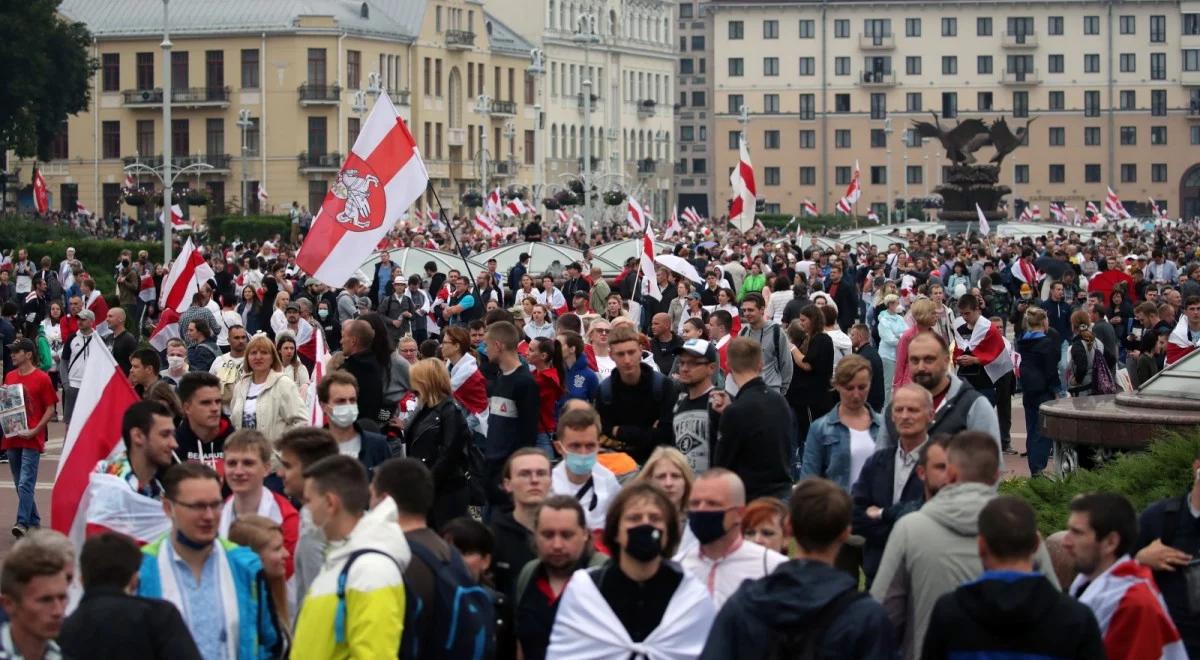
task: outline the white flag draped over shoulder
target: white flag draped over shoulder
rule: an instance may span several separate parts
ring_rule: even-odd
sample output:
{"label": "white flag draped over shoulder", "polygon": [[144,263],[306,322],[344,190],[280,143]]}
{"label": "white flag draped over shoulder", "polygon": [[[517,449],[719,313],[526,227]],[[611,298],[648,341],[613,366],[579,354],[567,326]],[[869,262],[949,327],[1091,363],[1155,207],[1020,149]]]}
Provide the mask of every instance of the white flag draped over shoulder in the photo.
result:
{"label": "white flag draped over shoulder", "polygon": [[406,209],[426,191],[429,177],[414,140],[388,95],[379,96],[352,149],[327,195],[297,256],[298,266],[329,286],[340,287],[350,278],[383,238],[390,232]]}

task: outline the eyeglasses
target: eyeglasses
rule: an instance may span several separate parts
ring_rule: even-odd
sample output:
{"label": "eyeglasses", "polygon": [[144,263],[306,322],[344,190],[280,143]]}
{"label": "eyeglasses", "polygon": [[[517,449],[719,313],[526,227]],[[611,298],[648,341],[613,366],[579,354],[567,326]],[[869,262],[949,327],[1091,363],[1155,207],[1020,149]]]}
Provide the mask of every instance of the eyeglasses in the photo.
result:
{"label": "eyeglasses", "polygon": [[219,500],[204,502],[187,502],[172,500],[173,504],[197,513],[202,513],[206,511],[211,511],[215,513],[219,513],[225,504]]}
{"label": "eyeglasses", "polygon": [[601,334],[608,334],[611,330],[607,328],[595,328],[591,331],[593,332]]}

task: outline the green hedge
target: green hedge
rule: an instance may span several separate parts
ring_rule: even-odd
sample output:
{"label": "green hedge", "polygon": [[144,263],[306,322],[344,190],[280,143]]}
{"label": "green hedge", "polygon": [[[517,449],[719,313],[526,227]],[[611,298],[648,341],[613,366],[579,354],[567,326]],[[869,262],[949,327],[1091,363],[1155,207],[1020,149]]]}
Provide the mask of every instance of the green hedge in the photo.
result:
{"label": "green hedge", "polygon": [[[841,215],[797,216],[790,214],[756,214],[756,218],[761,220],[765,226],[772,228],[781,228],[788,224],[792,218],[796,217],[801,226],[807,231],[829,228],[845,229],[854,228],[855,223],[853,218]],[[858,220],[861,226],[871,224],[863,217]]]}
{"label": "green hedge", "polygon": [[267,239],[277,233],[288,234],[290,230],[290,221],[287,215],[257,216],[217,215],[206,219],[207,229],[210,236],[221,237],[228,239],[239,238],[244,241]]}
{"label": "green hedge", "polygon": [[135,257],[139,250],[148,250],[152,261],[161,261],[163,244],[155,242],[142,242],[113,239],[96,239],[68,227],[58,226],[20,216],[5,216],[0,219],[0,250],[26,248],[30,259],[37,264],[43,256],[50,256],[55,270],[65,257],[67,247],[75,247],[76,255],[97,284],[98,289],[107,296],[115,292],[114,268],[119,260],[121,251],[128,249]]}
{"label": "green hedge", "polygon": [[1001,493],[1019,496],[1028,501],[1037,513],[1040,531],[1045,536],[1066,528],[1070,501],[1078,494],[1096,492],[1116,492],[1128,497],[1139,512],[1154,501],[1180,495],[1188,490],[1194,479],[1191,467],[1200,447],[1200,431],[1186,435],[1166,434],[1151,444],[1147,451],[1124,454],[1094,470],[1078,470],[1062,478],[1017,478],[1005,481],[1000,486]]}

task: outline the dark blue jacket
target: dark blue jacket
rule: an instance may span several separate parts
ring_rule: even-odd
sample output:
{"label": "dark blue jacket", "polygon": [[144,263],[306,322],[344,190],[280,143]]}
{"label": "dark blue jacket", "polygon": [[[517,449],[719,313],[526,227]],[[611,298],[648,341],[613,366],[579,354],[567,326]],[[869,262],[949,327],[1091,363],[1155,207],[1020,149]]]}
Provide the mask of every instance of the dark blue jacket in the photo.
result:
{"label": "dark blue jacket", "polygon": [[[759,660],[767,657],[773,641],[779,634],[802,630],[816,620],[824,607],[847,590],[857,589],[857,582],[844,572],[822,563],[806,560],[792,560],[781,565],[772,573],[758,580],[744,582],[720,610],[711,629],[700,660]],[[896,652],[893,628],[882,605],[868,596],[864,595],[849,605],[826,629],[819,640],[817,658],[854,658],[858,660],[892,660]]]}
{"label": "dark blue jacket", "polygon": [[566,371],[564,385],[564,393],[559,403],[559,408],[568,399],[581,399],[593,403],[598,395],[599,383],[598,374],[589,367],[587,356],[580,354],[570,369]]}
{"label": "dark blue jacket", "polygon": [[[1185,495],[1155,502],[1144,510],[1139,518],[1138,537],[1130,554],[1135,554],[1155,540],[1161,539],[1162,543],[1194,556],[1200,555],[1200,521],[1191,515]],[[1187,581],[1183,569],[1172,571],[1154,571],[1153,575],[1173,620],[1180,634],[1190,658],[1200,658],[1200,612],[1192,612],[1189,605]]]}
{"label": "dark blue jacket", "polygon": [[[899,501],[893,501],[896,447],[890,446],[876,451],[864,463],[857,482],[853,483],[852,494],[854,504],[852,529],[854,534],[864,537],[863,556],[863,567],[869,587],[879,567],[888,537],[896,521],[904,515],[920,508],[924,500],[924,483],[918,478],[915,466],[906,482]],[[866,510],[871,506],[878,506],[883,510],[881,519],[874,520],[866,516]]]}
{"label": "dark blue jacket", "polygon": [[360,435],[361,446],[357,457],[367,470],[369,478],[373,473],[375,467],[392,457],[392,450],[384,434],[363,430],[356,421],[355,426]]}
{"label": "dark blue jacket", "polygon": [[1073,333],[1070,322],[1070,317],[1073,311],[1071,305],[1065,300],[1057,302],[1048,299],[1040,302],[1039,305],[1047,314],[1049,326],[1058,333],[1060,340],[1073,336]]}
{"label": "dark blue jacket", "polygon": [[1026,333],[1017,342],[1016,347],[1021,358],[1020,369],[1020,383],[1025,396],[1041,395],[1057,388],[1061,380],[1058,373],[1058,365],[1061,353],[1060,343],[1049,335],[1038,333]]}

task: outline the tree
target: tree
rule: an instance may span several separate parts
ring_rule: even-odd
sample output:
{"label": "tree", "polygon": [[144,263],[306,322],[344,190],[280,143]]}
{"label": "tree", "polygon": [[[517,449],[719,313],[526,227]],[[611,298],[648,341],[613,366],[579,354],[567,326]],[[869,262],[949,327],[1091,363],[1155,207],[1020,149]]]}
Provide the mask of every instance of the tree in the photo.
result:
{"label": "tree", "polygon": [[20,158],[35,156],[42,160],[49,160],[53,141],[67,117],[87,109],[90,97],[90,81],[97,67],[96,60],[89,53],[93,39],[85,24],[66,20],[57,10],[61,0],[0,0],[0,69],[3,73],[0,85],[5,91],[0,97],[0,148],[13,149]]}

